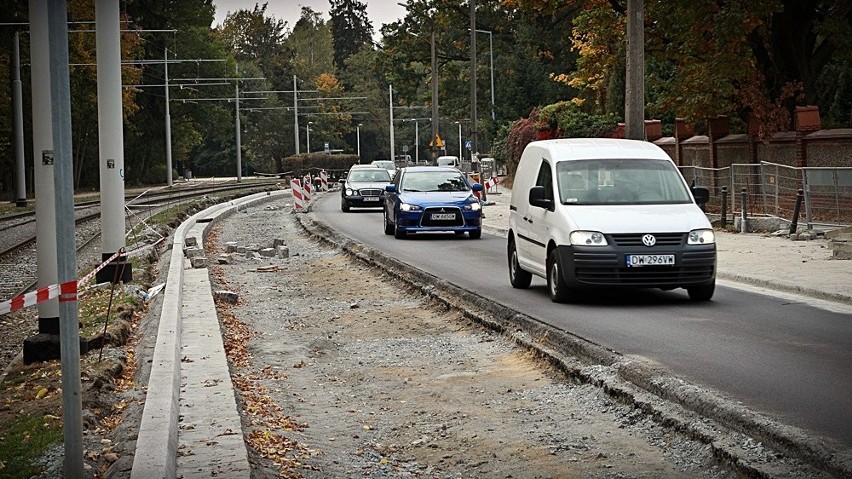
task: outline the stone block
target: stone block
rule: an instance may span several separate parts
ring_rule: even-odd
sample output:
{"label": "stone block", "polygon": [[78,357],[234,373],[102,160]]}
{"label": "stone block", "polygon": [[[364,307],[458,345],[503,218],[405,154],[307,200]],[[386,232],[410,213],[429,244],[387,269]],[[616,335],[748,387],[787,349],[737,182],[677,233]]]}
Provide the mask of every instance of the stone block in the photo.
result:
{"label": "stone block", "polygon": [[191,259],[204,256],[205,254],[204,249],[197,247],[184,247],[184,253],[186,257]]}
{"label": "stone block", "polygon": [[198,241],[196,237],[192,236],[190,237],[186,237],[184,241],[184,245],[188,247],[198,246]]}
{"label": "stone block", "polygon": [[239,296],[236,292],[225,290],[219,290],[214,293],[215,298],[219,299],[230,304],[235,304],[239,301]]}
{"label": "stone block", "polygon": [[206,268],[208,265],[208,261],[206,257],[193,257],[195,258],[191,258],[191,264],[192,268],[198,269],[199,268]]}
{"label": "stone block", "polygon": [[279,238],[275,238],[273,241],[273,248],[276,248],[283,245],[286,245],[286,243],[284,239]]}
{"label": "stone block", "polygon": [[238,243],[236,242],[227,242],[225,245],[225,252],[228,253],[234,253],[238,251]]}
{"label": "stone block", "polygon": [[218,264],[231,264],[233,263],[233,259],[231,255],[229,254],[221,254],[217,256],[217,260]]}
{"label": "stone block", "polygon": [[277,247],[278,255],[278,257],[281,258],[285,259],[289,258],[289,247],[285,245],[281,245]]}
{"label": "stone block", "polygon": [[260,255],[263,257],[275,257],[277,252],[276,249],[272,248],[264,248],[259,251]]}

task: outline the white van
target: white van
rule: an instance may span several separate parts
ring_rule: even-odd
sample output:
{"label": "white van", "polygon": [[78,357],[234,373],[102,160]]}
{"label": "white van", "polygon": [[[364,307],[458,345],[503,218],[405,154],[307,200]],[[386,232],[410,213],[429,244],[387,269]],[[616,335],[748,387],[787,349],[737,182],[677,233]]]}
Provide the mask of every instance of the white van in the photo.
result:
{"label": "white van", "polygon": [[459,158],[456,156],[439,156],[436,161],[436,166],[444,166],[458,168],[460,165]]}
{"label": "white van", "polygon": [[507,251],[510,281],[514,288],[529,288],[533,274],[547,279],[550,298],[556,302],[570,302],[581,288],[625,287],[674,289],[684,287],[693,301],[709,301],[715,290],[716,250],[714,231],[699,205],[707,202],[709,195],[707,188],[690,188],[669,156],[659,146],[643,141],[615,139],[558,139],[532,142],[524,150],[515,174],[511,200]]}

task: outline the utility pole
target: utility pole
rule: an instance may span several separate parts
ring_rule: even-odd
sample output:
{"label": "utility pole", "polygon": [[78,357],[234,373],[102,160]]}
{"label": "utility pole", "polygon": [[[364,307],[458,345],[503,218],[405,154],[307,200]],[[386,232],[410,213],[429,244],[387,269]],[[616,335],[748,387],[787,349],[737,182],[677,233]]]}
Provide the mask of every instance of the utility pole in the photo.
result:
{"label": "utility pole", "polygon": [[298,111],[298,101],[297,82],[297,78],[295,74],[293,77],[293,99],[294,107],[293,105],[294,115],[294,125],[295,147],[295,154],[300,155],[299,136]]}
{"label": "utility pole", "polygon": [[431,108],[432,122],[432,141],[431,139],[432,164],[436,163],[438,155],[439,121],[438,88],[438,82],[439,80],[438,73],[435,38],[435,27],[433,21],[431,29],[430,41],[431,53],[432,93],[432,103]]}
{"label": "utility pole", "polygon": [[60,285],[73,284],[73,291],[65,292],[59,296],[61,365],[62,378],[64,454],[63,477],[83,477],[82,407],[80,367],[80,344],[76,280],[77,276],[73,187],[73,166],[71,130],[70,81],[68,59],[67,2],[63,0],[48,0],[48,13],[51,105],[55,151],[54,157],[55,171],[54,179],[57,246],[58,279]]}
{"label": "utility pole", "polygon": [[393,98],[392,85],[389,85],[389,122],[390,150],[391,161],[396,161],[395,156],[394,122],[393,111]]}
{"label": "utility pole", "polygon": [[165,118],[166,128],[165,132],[166,148],[167,178],[167,184],[170,188],[173,184],[172,171],[172,157],[171,134],[170,106],[169,95],[168,58],[168,48],[165,46],[165,60],[164,64],[165,80]]}
{"label": "utility pole", "polygon": [[12,92],[14,112],[15,138],[16,168],[16,207],[27,207],[25,172],[25,153],[23,127],[23,123],[22,88],[20,76],[20,60],[19,33],[17,30],[14,35],[14,45],[13,62],[14,78]]}
{"label": "utility pole", "polygon": [[627,0],[627,44],[625,110],[625,135],[627,139],[644,140],[644,0]]}

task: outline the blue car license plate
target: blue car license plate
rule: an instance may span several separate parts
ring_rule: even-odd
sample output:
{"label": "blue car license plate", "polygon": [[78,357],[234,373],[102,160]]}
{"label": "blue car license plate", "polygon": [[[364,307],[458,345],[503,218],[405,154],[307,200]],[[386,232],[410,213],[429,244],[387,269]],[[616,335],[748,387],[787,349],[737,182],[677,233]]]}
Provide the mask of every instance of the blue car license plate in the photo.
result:
{"label": "blue car license plate", "polygon": [[430,220],[439,221],[446,221],[455,220],[456,216],[454,213],[432,213],[430,217],[432,219]]}

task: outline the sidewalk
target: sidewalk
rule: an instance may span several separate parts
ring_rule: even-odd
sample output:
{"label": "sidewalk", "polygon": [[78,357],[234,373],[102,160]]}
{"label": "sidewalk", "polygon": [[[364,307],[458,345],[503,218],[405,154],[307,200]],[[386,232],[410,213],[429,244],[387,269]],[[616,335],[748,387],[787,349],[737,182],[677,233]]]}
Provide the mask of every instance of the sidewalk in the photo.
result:
{"label": "sidewalk", "polygon": [[[757,233],[732,233],[716,230],[717,256],[717,279],[734,281],[787,292],[791,292],[830,301],[852,304],[852,260],[832,260],[832,251],[827,240],[822,238],[809,241],[795,241],[782,237],[772,237]],[[499,184],[496,193],[487,193],[488,204],[482,209],[486,216],[482,223],[484,227],[505,235],[508,228],[511,190]]]}

